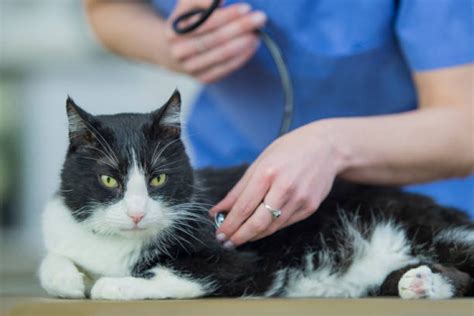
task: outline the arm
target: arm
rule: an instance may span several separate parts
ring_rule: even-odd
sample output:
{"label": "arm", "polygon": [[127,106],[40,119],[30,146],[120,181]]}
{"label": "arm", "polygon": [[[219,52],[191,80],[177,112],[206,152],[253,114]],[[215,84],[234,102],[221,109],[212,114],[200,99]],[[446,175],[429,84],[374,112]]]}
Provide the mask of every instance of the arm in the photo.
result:
{"label": "arm", "polygon": [[369,183],[402,185],[459,176],[467,176],[474,171],[474,115],[474,103],[472,94],[474,89],[474,66],[470,65],[425,72],[415,73],[414,77],[419,99],[419,109],[402,114],[368,118],[333,119],[318,123],[314,123],[315,133],[319,130],[335,143],[342,164],[341,176],[353,181]]}
{"label": "arm", "polygon": [[[358,182],[396,185],[420,182],[469,174],[474,171],[474,157],[473,146],[474,124],[473,113],[474,103],[472,98],[474,71],[473,64],[414,74],[419,100],[419,109],[407,113],[374,117],[329,119],[311,123],[283,136],[270,145],[248,169],[244,176],[222,201],[211,210],[211,216],[217,212],[230,210],[226,220],[215,235],[229,247],[264,237],[282,228],[310,216],[329,193],[335,177],[339,176]],[[283,210],[281,218],[273,219],[261,202]]]}
{"label": "arm", "polygon": [[[262,11],[251,12],[251,8],[248,4],[240,3],[218,8],[202,26],[192,33],[185,35],[178,35],[173,32],[170,22],[155,14],[150,4],[144,1],[135,0],[125,1],[85,0],[85,6],[90,24],[100,41],[108,48],[114,52],[125,57],[163,66],[171,70],[187,74],[204,83],[209,83],[218,80],[244,65],[254,54],[258,46],[258,38],[254,30],[263,26],[266,21],[266,17]],[[181,0],[177,5],[169,20],[181,13],[197,7],[208,7],[211,0]]]}
{"label": "arm", "polygon": [[166,21],[161,17],[155,14],[152,9],[150,4],[139,0],[131,1],[113,1],[85,0],[85,7],[89,22],[93,30],[99,39],[107,48],[120,55],[133,59],[166,66],[169,62],[166,57],[166,41],[165,37]]}

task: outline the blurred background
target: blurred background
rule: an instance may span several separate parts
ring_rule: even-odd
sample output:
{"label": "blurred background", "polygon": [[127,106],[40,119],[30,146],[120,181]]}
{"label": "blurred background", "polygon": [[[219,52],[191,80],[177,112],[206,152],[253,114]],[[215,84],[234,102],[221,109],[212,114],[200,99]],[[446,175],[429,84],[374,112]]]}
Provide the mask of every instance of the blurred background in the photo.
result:
{"label": "blurred background", "polygon": [[58,187],[60,170],[67,146],[67,122],[65,110],[65,101],[68,94],[81,106],[92,113],[141,112],[150,111],[162,105],[177,86],[182,93],[184,107],[192,102],[193,97],[199,86],[191,80],[156,67],[118,58],[102,49],[90,31],[80,1],[74,0],[0,0],[0,296],[41,295],[42,291],[37,281],[36,272],[41,258],[44,253],[41,235],[41,214],[46,201]]}

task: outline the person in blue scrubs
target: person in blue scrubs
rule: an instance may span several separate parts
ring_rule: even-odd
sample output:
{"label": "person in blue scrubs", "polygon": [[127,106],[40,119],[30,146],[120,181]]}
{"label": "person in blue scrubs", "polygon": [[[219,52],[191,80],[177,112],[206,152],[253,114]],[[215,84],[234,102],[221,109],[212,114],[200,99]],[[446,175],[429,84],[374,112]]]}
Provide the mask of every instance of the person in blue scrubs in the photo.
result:
{"label": "person in blue scrubs", "polygon": [[[185,131],[194,167],[221,167],[252,163],[246,174],[225,199],[211,210],[211,215],[221,210],[229,213],[216,235],[228,248],[265,236],[311,215],[328,193],[336,176],[357,182],[406,186],[406,190],[430,195],[440,203],[461,208],[474,216],[474,150],[473,146],[474,4],[473,0],[265,0],[227,1],[195,32],[182,36],[173,33],[170,21],[179,14],[193,8],[209,6],[211,0],[154,0],[149,3],[89,0],[86,6],[90,21],[97,35],[106,46],[123,56],[153,63],[192,76],[205,84],[191,109]],[[281,48],[294,86],[294,119],[289,133],[277,139],[282,115],[283,97],[277,71],[272,58],[253,31],[263,27]],[[280,218],[273,218],[262,202],[282,211]]]}

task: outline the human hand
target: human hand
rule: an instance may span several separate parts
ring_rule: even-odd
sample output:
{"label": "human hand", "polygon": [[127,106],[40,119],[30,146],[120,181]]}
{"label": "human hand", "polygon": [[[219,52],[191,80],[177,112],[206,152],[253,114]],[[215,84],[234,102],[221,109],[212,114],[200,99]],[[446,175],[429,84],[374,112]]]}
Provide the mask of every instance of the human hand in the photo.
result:
{"label": "human hand", "polygon": [[[214,206],[210,211],[211,217],[221,211],[229,211],[223,224],[216,232],[216,237],[219,241],[224,242],[224,247],[230,248],[268,236],[280,229],[306,218],[315,212],[330,190],[336,175],[343,171],[342,157],[330,136],[319,129],[316,123],[302,127],[277,139],[267,148],[249,168],[241,179],[220,203]],[[274,218],[269,210],[261,202],[282,211],[280,218]]]}
{"label": "human hand", "polygon": [[250,4],[240,3],[218,8],[213,13],[200,27],[188,34],[176,34],[172,28],[172,23],[176,17],[183,13],[198,7],[206,8],[210,6],[212,0],[180,0],[168,20],[166,25],[167,29],[164,33],[164,41],[167,45],[166,54],[166,66],[172,70],[190,75],[202,83],[212,83],[224,77],[242,66],[251,58],[258,48],[259,40],[255,30],[261,28],[266,22],[266,15],[260,11],[251,11]]}

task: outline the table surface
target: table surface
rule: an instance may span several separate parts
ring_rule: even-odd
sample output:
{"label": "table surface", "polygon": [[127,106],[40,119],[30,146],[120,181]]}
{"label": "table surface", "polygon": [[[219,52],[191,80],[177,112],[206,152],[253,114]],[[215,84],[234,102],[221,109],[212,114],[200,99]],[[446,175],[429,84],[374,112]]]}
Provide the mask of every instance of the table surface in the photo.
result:
{"label": "table surface", "polygon": [[431,301],[427,300],[401,300],[397,298],[340,299],[216,299],[172,300],[136,301],[130,302],[77,300],[65,300],[45,298],[5,298],[0,298],[0,315],[11,316],[86,316],[120,316],[124,315],[157,316],[163,315],[172,316],[178,315],[195,316],[205,315],[210,316],[214,315],[225,316],[241,315],[248,316],[256,315],[261,316],[269,315],[274,316],[284,315],[297,316],[314,315],[343,316],[380,316],[384,315],[423,316],[474,316],[474,299],[462,299]]}

